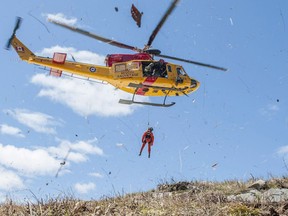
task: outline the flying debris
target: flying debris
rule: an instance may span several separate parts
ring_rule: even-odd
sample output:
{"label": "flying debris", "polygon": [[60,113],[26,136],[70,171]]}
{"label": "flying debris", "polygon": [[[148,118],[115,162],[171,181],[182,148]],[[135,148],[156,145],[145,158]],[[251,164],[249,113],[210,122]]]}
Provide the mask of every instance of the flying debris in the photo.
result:
{"label": "flying debris", "polygon": [[135,4],[132,4],[131,9],[131,15],[134,20],[139,28],[141,27],[141,20],[143,13],[144,12],[139,13],[141,12],[133,5]]}
{"label": "flying debris", "polygon": [[121,143],[117,143],[116,146],[120,148],[124,148],[127,152],[128,150],[125,146],[125,145]]}
{"label": "flying debris", "polygon": [[55,178],[57,178],[59,173],[64,165],[66,164],[66,162],[71,150],[71,149],[70,147],[67,153],[62,162],[60,162],[60,166],[58,170],[57,169],[57,174],[56,172]]}
{"label": "flying debris", "polygon": [[232,27],[234,24],[232,18],[230,16],[230,21]]}
{"label": "flying debris", "polygon": [[114,8],[117,13],[119,11],[118,7],[116,7]]}
{"label": "flying debris", "polygon": [[47,26],[40,20],[36,17],[34,16],[29,12],[28,14],[40,23],[44,26],[48,33],[50,33],[50,32]]}
{"label": "flying debris", "polygon": [[76,61],[76,60],[72,54],[71,55],[72,59],[75,63]]}

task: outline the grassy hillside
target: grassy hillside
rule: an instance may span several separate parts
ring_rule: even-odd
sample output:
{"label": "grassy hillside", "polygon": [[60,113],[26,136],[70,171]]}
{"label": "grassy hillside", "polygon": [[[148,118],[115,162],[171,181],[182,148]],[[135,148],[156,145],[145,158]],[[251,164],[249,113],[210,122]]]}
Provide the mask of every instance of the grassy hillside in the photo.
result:
{"label": "grassy hillside", "polygon": [[288,178],[285,177],[280,179],[271,179],[267,181],[260,181],[252,180],[245,182],[234,181],[216,182],[171,182],[159,185],[156,189],[145,192],[129,194],[112,198],[105,198],[95,201],[82,201],[69,197],[53,199],[45,201],[39,201],[35,204],[27,203],[23,205],[16,205],[12,200],[8,200],[0,206],[0,215],[84,215],[180,215],[250,215],[288,215]]}

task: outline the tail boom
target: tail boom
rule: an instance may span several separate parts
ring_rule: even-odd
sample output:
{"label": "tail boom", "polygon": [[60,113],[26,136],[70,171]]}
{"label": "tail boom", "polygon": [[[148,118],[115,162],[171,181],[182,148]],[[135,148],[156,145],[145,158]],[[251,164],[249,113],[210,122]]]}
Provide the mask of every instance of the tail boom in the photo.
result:
{"label": "tail boom", "polygon": [[56,62],[51,58],[37,56],[30,50],[14,35],[11,44],[16,51],[19,56],[22,60],[27,62],[31,64],[34,64],[55,69],[57,70],[66,71],[70,73],[75,74],[86,77],[105,81],[110,82],[112,79],[112,75],[110,75],[110,67],[96,65],[77,62],[66,61],[62,63]]}

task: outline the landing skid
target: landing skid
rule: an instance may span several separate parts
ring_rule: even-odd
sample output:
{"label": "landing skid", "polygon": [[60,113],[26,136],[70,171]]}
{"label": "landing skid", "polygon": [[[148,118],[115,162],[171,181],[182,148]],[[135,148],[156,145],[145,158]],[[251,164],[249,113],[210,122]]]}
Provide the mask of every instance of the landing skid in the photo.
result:
{"label": "landing skid", "polygon": [[158,103],[142,102],[131,100],[120,99],[119,102],[119,103],[124,104],[130,105],[133,104],[137,104],[148,105],[152,106],[165,107],[169,107],[174,105],[176,103],[174,102],[173,102],[169,104],[165,104],[165,102],[162,104]]}
{"label": "landing skid", "polygon": [[152,106],[165,107],[169,107],[174,105],[176,103],[174,102],[169,103],[171,104],[166,104],[166,99],[168,94],[166,95],[162,104],[158,103],[144,102],[136,101],[134,100],[135,94],[137,90],[137,88],[133,95],[132,100],[128,100],[122,99],[119,100],[119,103],[124,104],[130,105],[133,104],[139,104]]}

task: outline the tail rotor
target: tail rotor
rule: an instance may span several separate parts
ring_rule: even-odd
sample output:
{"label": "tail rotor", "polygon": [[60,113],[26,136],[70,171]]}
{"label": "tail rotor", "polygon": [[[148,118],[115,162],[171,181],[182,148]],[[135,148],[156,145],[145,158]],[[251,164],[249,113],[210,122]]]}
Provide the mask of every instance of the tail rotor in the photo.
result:
{"label": "tail rotor", "polygon": [[20,27],[22,20],[22,18],[21,17],[17,17],[16,19],[16,23],[14,28],[13,31],[13,32],[7,43],[5,48],[8,50],[10,49],[12,40],[16,33],[16,32]]}

